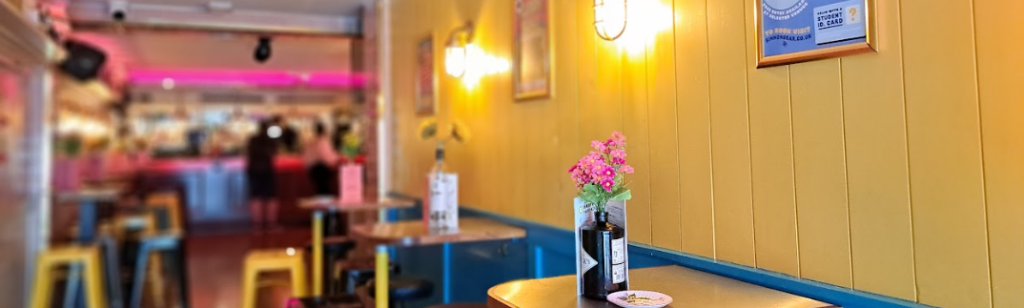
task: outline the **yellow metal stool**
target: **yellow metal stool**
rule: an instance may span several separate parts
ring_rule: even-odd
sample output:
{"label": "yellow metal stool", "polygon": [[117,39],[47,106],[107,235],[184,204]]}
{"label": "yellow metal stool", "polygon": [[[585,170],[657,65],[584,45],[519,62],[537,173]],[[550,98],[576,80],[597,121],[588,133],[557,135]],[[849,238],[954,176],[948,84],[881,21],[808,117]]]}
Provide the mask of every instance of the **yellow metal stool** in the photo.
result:
{"label": "yellow metal stool", "polygon": [[162,224],[167,223],[166,230],[183,234],[183,224],[181,216],[181,205],[177,194],[173,192],[161,192],[151,194],[147,197],[145,203],[148,208],[161,208],[166,210],[168,222],[159,222]]}
{"label": "yellow metal stool", "polygon": [[50,249],[40,253],[37,261],[35,277],[31,300],[31,308],[49,308],[54,280],[52,276],[54,267],[62,265],[81,264],[84,269],[84,284],[86,291],[86,303],[88,308],[107,308],[107,302],[104,290],[102,276],[103,272],[99,246],[70,246]]}
{"label": "yellow metal stool", "polygon": [[257,292],[257,280],[260,273],[286,270],[290,272],[292,291],[291,297],[303,297],[307,296],[307,279],[305,269],[303,251],[290,248],[288,249],[258,250],[250,252],[246,257],[244,265],[242,297],[242,308],[255,308]]}
{"label": "yellow metal stool", "polygon": [[[158,230],[156,214],[152,212],[146,212],[128,215],[123,215],[115,219],[114,224],[114,233],[116,238],[121,241],[126,240],[127,234],[126,230],[131,229],[139,230],[140,242],[144,239],[159,234]],[[159,254],[148,254],[150,266],[146,267],[150,283],[150,293],[154,301],[154,305],[158,307],[166,307],[164,300],[164,279],[162,270],[163,266],[163,257]],[[171,236],[179,233],[171,232]]]}

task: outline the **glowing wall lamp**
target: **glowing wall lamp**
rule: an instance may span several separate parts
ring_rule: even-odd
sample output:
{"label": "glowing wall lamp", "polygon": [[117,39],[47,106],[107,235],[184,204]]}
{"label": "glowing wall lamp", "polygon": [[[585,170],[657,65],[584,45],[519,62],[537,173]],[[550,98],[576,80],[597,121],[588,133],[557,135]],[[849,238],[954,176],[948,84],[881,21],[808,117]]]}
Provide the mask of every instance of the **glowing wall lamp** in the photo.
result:
{"label": "glowing wall lamp", "polygon": [[465,86],[470,89],[474,87],[483,76],[496,74],[508,71],[510,67],[509,62],[505,59],[488,54],[476,44],[472,42],[474,30],[472,23],[468,23],[464,26],[456,29],[451,32],[448,39],[445,54],[445,68],[447,73],[456,78],[461,78]]}
{"label": "glowing wall lamp", "polygon": [[467,60],[467,46],[472,41],[474,29],[472,22],[467,22],[467,24],[452,31],[447,39],[445,55],[445,62],[446,72],[450,75],[457,78],[462,77],[465,73],[468,65]]}
{"label": "glowing wall lamp", "polygon": [[627,0],[594,0],[594,25],[598,36],[605,40],[612,41],[620,37],[625,32],[627,23]]}

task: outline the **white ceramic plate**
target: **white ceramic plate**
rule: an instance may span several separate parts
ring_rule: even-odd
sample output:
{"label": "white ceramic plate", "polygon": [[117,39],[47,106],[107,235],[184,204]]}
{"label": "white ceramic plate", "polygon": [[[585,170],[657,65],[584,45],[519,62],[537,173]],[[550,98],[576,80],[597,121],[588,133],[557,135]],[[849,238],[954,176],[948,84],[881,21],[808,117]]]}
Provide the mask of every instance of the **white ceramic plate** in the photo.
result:
{"label": "white ceramic plate", "polygon": [[648,291],[629,290],[627,291],[621,291],[610,294],[607,298],[608,301],[619,306],[627,308],[659,308],[670,304],[673,300],[670,296],[656,292]]}

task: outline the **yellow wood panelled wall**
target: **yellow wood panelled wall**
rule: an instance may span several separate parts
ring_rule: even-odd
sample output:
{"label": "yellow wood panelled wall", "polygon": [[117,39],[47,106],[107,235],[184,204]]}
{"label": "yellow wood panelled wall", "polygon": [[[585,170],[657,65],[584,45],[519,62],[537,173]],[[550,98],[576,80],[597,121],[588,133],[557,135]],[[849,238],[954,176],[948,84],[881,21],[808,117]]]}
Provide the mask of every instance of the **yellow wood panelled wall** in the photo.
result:
{"label": "yellow wood panelled wall", "polygon": [[[589,141],[619,130],[629,137],[629,159],[638,171],[631,177],[634,199],[629,202],[629,233],[633,241],[942,307],[1024,307],[1024,169],[1024,25],[1022,0],[925,1],[921,0],[877,0],[879,52],[755,70],[751,0],[657,0],[674,11],[674,26],[661,32],[639,52],[629,52],[595,36],[591,0],[551,0],[554,94],[548,99],[517,102],[512,97],[510,73],[488,76],[472,89],[438,71],[438,118],[443,124],[458,118],[474,132],[470,143],[449,145],[449,163],[460,175],[462,204],[569,229],[573,188],[565,170],[587,151]],[[443,42],[451,30],[470,20],[476,24],[475,40],[486,52],[511,60],[512,0],[393,0],[391,10],[395,116],[394,190],[422,196],[426,173],[432,163],[432,143],[418,140],[416,130],[422,117],[413,113],[416,42],[432,34],[435,42],[435,67],[443,68]]]}

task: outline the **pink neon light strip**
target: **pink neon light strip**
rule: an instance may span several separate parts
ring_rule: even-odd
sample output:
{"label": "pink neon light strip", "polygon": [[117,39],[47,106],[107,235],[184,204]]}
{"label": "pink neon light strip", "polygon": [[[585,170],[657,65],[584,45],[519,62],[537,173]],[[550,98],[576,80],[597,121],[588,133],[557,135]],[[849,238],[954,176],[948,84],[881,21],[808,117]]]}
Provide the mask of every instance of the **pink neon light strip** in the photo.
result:
{"label": "pink neon light strip", "polygon": [[306,86],[320,88],[360,88],[366,86],[366,77],[358,74],[322,72],[304,74],[275,71],[213,71],[191,70],[150,70],[146,71],[132,71],[129,75],[129,83],[136,85],[161,85],[165,78],[173,79],[176,86],[241,86],[264,87],[285,87]]}

